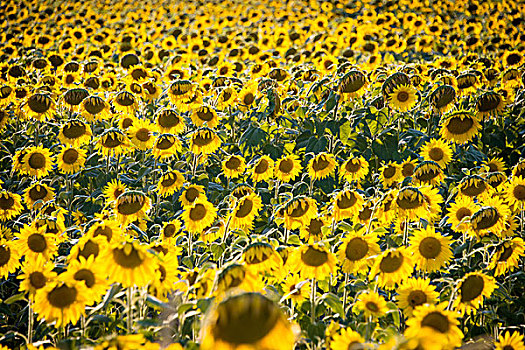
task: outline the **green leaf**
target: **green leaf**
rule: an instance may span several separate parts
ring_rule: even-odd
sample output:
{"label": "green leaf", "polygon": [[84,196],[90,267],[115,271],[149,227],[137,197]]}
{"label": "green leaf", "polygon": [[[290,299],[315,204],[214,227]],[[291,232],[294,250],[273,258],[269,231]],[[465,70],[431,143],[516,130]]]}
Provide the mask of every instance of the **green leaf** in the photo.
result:
{"label": "green leaf", "polygon": [[9,305],[13,303],[24,299],[25,293],[18,293],[20,294],[16,294],[10,297],[3,302],[8,305]]}
{"label": "green leaf", "polygon": [[325,293],[321,298],[326,304],[328,306],[336,313],[339,314],[340,317],[345,318],[345,314],[343,305],[340,298],[336,295],[332,293]]}

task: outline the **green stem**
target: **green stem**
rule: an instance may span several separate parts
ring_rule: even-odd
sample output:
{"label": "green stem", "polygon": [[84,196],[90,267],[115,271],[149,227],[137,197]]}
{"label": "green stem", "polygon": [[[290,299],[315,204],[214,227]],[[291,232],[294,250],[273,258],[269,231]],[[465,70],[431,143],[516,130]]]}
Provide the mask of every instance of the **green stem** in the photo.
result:
{"label": "green stem", "polygon": [[32,344],[33,340],[33,329],[34,317],[34,313],[32,305],[32,301],[30,297],[29,299],[28,306],[28,331],[27,340],[28,344]]}
{"label": "green stem", "polygon": [[127,328],[128,334],[132,334],[133,318],[133,313],[132,309],[133,303],[132,299],[133,295],[133,287],[129,286],[127,290]]}
{"label": "green stem", "polygon": [[310,298],[311,306],[311,323],[314,324],[315,324],[316,320],[316,313],[315,315],[316,309],[316,279],[314,278],[312,278],[311,284],[311,294]]}

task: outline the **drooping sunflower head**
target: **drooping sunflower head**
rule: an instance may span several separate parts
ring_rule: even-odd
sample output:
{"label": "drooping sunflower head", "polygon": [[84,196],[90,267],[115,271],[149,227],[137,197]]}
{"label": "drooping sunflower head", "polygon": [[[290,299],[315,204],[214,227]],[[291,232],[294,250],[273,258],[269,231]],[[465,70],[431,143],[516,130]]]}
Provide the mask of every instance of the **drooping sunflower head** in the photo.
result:
{"label": "drooping sunflower head", "polygon": [[177,113],[175,109],[162,109],[155,114],[155,122],[162,132],[176,134],[178,134],[184,131],[185,125],[184,118]]}
{"label": "drooping sunflower head", "polygon": [[251,229],[254,220],[256,216],[259,212],[262,207],[262,199],[254,192],[253,192],[244,196],[238,200],[233,210],[230,224],[232,228]]}
{"label": "drooping sunflower head", "polygon": [[456,111],[446,115],[442,121],[440,134],[443,138],[458,144],[462,144],[471,141],[478,133],[481,127],[478,117],[467,111]]}
{"label": "drooping sunflower head", "polygon": [[477,75],[473,73],[469,72],[461,74],[457,78],[457,87],[460,94],[461,95],[468,95],[476,91],[477,88],[479,84],[479,81]]}
{"label": "drooping sunflower head", "polygon": [[90,126],[86,123],[82,121],[77,119],[73,119],[66,122],[61,128],[58,137],[61,142],[67,145],[77,146],[88,143],[91,137],[92,133]]}
{"label": "drooping sunflower head", "polygon": [[491,189],[484,178],[479,175],[469,175],[462,179],[458,185],[459,191],[461,195],[473,198],[486,195]]}
{"label": "drooping sunflower head", "polygon": [[269,157],[264,155],[256,161],[253,167],[251,175],[253,181],[257,182],[266,181],[272,178],[274,174],[274,161]]}
{"label": "drooping sunflower head", "polygon": [[62,100],[65,105],[71,110],[76,110],[80,105],[83,101],[83,100],[89,96],[89,93],[87,89],[81,88],[74,88],[67,90],[62,96]]}
{"label": "drooping sunflower head", "polygon": [[361,156],[352,156],[345,162],[341,166],[339,172],[341,176],[349,182],[362,180],[369,172],[369,164],[366,159]]}
{"label": "drooping sunflower head", "polygon": [[219,304],[210,314],[203,325],[201,349],[206,350],[225,348],[232,349],[241,347],[263,349],[275,347],[276,342],[284,349],[289,349],[293,348],[295,340],[290,326],[277,305],[259,293],[245,293],[228,298]]}
{"label": "drooping sunflower head", "polygon": [[502,112],[505,107],[505,99],[501,95],[494,91],[490,91],[484,93],[477,98],[476,102],[476,106],[477,116],[483,118],[486,116],[495,116]]}
{"label": "drooping sunflower head", "polygon": [[147,213],[151,208],[151,199],[144,194],[143,192],[139,191],[128,191],[121,194],[114,203],[114,210],[117,216],[118,221],[125,225],[130,222],[135,220],[139,220],[147,217]]}
{"label": "drooping sunflower head", "polygon": [[285,211],[284,209],[285,226],[287,229],[292,230],[300,227],[304,225],[308,225],[311,219],[317,216],[317,205],[316,201],[312,198],[302,196],[292,199],[285,204],[284,203]]}
{"label": "drooping sunflower head", "polygon": [[425,184],[434,185],[441,183],[444,179],[444,174],[439,164],[431,160],[427,160],[422,162],[415,168],[413,176],[417,183],[421,184]]}
{"label": "drooping sunflower head", "polygon": [[456,91],[454,87],[450,85],[441,85],[434,90],[430,95],[429,100],[431,104],[434,108],[438,110],[442,113],[446,112],[451,109],[454,105],[456,98]]}
{"label": "drooping sunflower head", "polygon": [[29,96],[24,107],[24,110],[27,116],[39,120],[44,120],[50,117],[54,111],[56,107],[56,103],[48,93],[38,92],[30,96]]}
{"label": "drooping sunflower head", "polygon": [[6,190],[0,190],[0,221],[4,221],[9,220],[20,213],[23,209],[21,201],[21,196],[18,194],[10,192]]}
{"label": "drooping sunflower head", "polygon": [[109,106],[105,100],[101,97],[96,95],[92,95],[85,98],[82,102],[82,110],[81,114],[89,121],[96,120],[103,120],[108,119],[110,114]]}
{"label": "drooping sunflower head", "polygon": [[154,141],[153,146],[153,155],[157,158],[162,159],[160,160],[168,159],[172,157],[182,150],[182,142],[178,139],[176,135],[172,134],[165,134],[167,133],[158,135]]}
{"label": "drooping sunflower head", "polygon": [[220,122],[220,118],[214,108],[208,105],[200,105],[192,110],[191,117],[192,120],[197,127],[200,127],[204,125],[208,126],[210,128],[214,128],[218,126]]}
{"label": "drooping sunflower head", "polygon": [[308,164],[308,172],[311,178],[315,180],[318,179],[322,179],[331,175],[334,171],[336,167],[336,161],[333,155],[324,152],[319,154],[312,158]]}
{"label": "drooping sunflower head", "polygon": [[282,268],[283,262],[281,257],[271,245],[265,242],[256,242],[247,246],[244,250],[242,256],[242,260],[246,265],[250,269],[258,273],[270,273],[273,271],[277,271]]}
{"label": "drooping sunflower head", "polygon": [[134,115],[139,106],[139,102],[136,96],[131,92],[124,90],[116,93],[112,99],[112,104],[116,111],[120,112],[126,115]]}
{"label": "drooping sunflower head", "polygon": [[171,195],[180,189],[181,189],[184,183],[185,179],[184,175],[180,171],[176,170],[170,170],[163,174],[159,180],[157,186],[157,190],[160,196],[165,197]]}
{"label": "drooping sunflower head", "polygon": [[353,97],[361,95],[365,91],[367,84],[367,79],[366,75],[362,72],[358,70],[351,70],[342,77],[339,83],[339,87],[338,88],[339,92],[345,96]]}
{"label": "drooping sunflower head", "polygon": [[360,210],[362,210],[364,201],[363,196],[355,190],[347,189],[339,192],[334,198],[332,207],[334,217],[337,221],[347,218],[353,218],[353,216],[358,214]]}
{"label": "drooping sunflower head", "polygon": [[191,151],[195,154],[204,154],[206,155],[211,154],[218,150],[221,145],[221,141],[218,135],[212,130],[208,128],[200,128],[191,134]]}
{"label": "drooping sunflower head", "polygon": [[114,128],[110,128],[103,132],[99,138],[96,147],[102,154],[106,156],[113,155],[118,155],[126,152],[127,148],[129,147],[130,143],[127,137],[123,131],[119,129]]}
{"label": "drooping sunflower head", "polygon": [[505,226],[507,219],[510,214],[510,210],[504,202],[496,197],[492,197],[483,201],[484,206],[483,206],[473,213],[470,220],[470,228],[478,237],[482,237],[490,233],[500,236],[506,228]]}

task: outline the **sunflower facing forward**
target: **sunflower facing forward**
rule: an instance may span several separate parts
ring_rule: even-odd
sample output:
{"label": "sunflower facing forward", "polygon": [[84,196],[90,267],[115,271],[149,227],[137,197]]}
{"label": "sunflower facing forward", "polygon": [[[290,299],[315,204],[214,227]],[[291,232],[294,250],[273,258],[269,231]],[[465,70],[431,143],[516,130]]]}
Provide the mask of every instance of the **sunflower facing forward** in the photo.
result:
{"label": "sunflower facing forward", "polygon": [[251,230],[255,218],[258,214],[262,207],[262,199],[256,193],[252,193],[245,196],[238,200],[231,214],[230,225],[232,229],[240,229]]}
{"label": "sunflower facing forward", "polygon": [[497,287],[494,277],[489,276],[481,272],[474,272],[466,274],[459,282],[458,285],[459,294],[454,302],[454,306],[460,313],[468,315],[475,312],[483,303],[484,297],[488,298]]}
{"label": "sunflower facing forward", "polygon": [[450,262],[453,257],[451,246],[452,241],[450,238],[443,236],[435,230],[433,226],[429,225],[424,229],[415,231],[409,242],[410,244],[409,250],[413,253],[413,259],[419,270],[427,272],[433,272],[441,269]]}
{"label": "sunflower facing forward", "polygon": [[380,295],[373,291],[367,291],[360,294],[359,295],[356,302],[354,306],[354,312],[356,313],[363,312],[366,319],[370,317],[374,320],[381,317],[385,316],[388,310],[385,299]]}
{"label": "sunflower facing forward", "polygon": [[401,247],[396,249],[391,249],[384,251],[381,255],[377,257],[371,270],[369,278],[373,279],[376,276],[378,276],[378,285],[386,289],[390,290],[394,289],[396,285],[401,283],[411,275],[414,268],[411,256],[405,247]]}
{"label": "sunflower facing forward", "polygon": [[298,156],[294,154],[287,156],[283,157],[277,161],[276,160],[274,171],[276,178],[284,182],[289,182],[294,180],[300,173],[302,169]]}
{"label": "sunflower facing forward", "polygon": [[0,220],[4,221],[9,220],[19,214],[23,210],[21,198],[19,194],[8,192],[10,191],[2,190],[0,192]]}
{"label": "sunflower facing forward", "polygon": [[412,317],[414,309],[421,305],[428,304],[433,305],[438,299],[439,293],[435,291],[436,287],[430,284],[430,279],[416,278],[409,278],[401,284],[397,291],[398,295],[396,298],[398,301],[398,306],[402,309],[406,316]]}
{"label": "sunflower facing forward", "polygon": [[47,176],[53,167],[54,163],[51,153],[49,149],[38,146],[36,147],[31,147],[27,149],[24,157],[22,163],[22,173],[39,178]]}
{"label": "sunflower facing forward", "polygon": [[413,108],[417,102],[418,97],[417,91],[413,86],[409,85],[398,85],[388,97],[390,103],[394,109],[400,111],[404,112],[409,110]]}
{"label": "sunflower facing forward", "polygon": [[343,272],[355,274],[366,273],[373,264],[374,261],[372,257],[380,253],[381,251],[378,243],[379,239],[376,234],[372,233],[366,234],[366,229],[360,229],[362,230],[350,232],[343,240],[337,253],[338,260],[342,267]]}
{"label": "sunflower facing forward", "polygon": [[191,233],[200,233],[204,229],[212,224],[216,217],[216,210],[212,203],[211,203],[206,200],[197,200],[190,205],[186,207],[182,215],[182,218],[185,224],[186,230]]}

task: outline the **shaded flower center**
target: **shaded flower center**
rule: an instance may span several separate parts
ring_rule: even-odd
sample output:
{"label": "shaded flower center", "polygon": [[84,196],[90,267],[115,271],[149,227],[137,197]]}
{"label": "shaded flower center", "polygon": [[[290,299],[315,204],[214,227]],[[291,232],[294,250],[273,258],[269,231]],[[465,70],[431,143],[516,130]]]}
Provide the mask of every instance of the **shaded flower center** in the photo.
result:
{"label": "shaded flower center", "polygon": [[206,146],[206,145],[210,144],[213,140],[214,139],[212,134],[210,133],[198,133],[194,138],[193,140],[194,144],[200,147]]}
{"label": "shaded flower center", "polygon": [[461,135],[465,134],[471,130],[474,125],[474,122],[472,118],[468,117],[461,119],[463,118],[457,117],[453,117],[448,120],[448,122],[446,125],[447,130],[452,134],[457,135]]}
{"label": "shaded flower center", "polygon": [[44,155],[40,153],[35,153],[31,155],[28,162],[31,168],[34,169],[40,169],[45,167],[46,163],[46,159]]}
{"label": "shaded flower center", "polygon": [[470,209],[465,207],[460,207],[456,212],[456,216],[457,220],[461,221],[464,218],[472,215],[472,213]]}
{"label": "shaded flower center", "polygon": [[380,263],[379,267],[382,273],[393,273],[397,271],[401,268],[402,265],[404,260],[404,256],[400,254],[394,256],[392,252],[390,252],[384,257],[383,257]]}
{"label": "shaded flower center", "polygon": [[63,153],[63,157],[62,158],[64,162],[65,163],[70,165],[75,163],[78,159],[79,158],[79,154],[77,150],[73,149],[68,149]]}
{"label": "shaded flower center", "polygon": [[71,139],[76,139],[84,135],[86,131],[86,127],[84,124],[80,123],[72,123],[65,125],[62,130],[62,132],[66,138]]}
{"label": "shaded flower center", "polygon": [[39,253],[43,252],[47,248],[47,244],[45,238],[40,234],[36,233],[30,235],[27,240],[27,244],[30,250],[34,252]]}
{"label": "shaded flower center", "polygon": [[279,169],[281,172],[286,174],[291,172],[294,167],[294,163],[292,159],[283,159],[279,164]]}
{"label": "shaded flower center", "polygon": [[146,202],[143,197],[139,197],[138,201],[132,198],[126,198],[117,205],[117,209],[120,214],[125,215],[130,215],[135,214],[141,210]]}
{"label": "shaded flower center", "polygon": [[238,208],[235,214],[235,216],[239,218],[243,218],[247,216],[251,213],[253,206],[253,201],[247,198],[245,199],[244,199],[242,203]]}
{"label": "shaded flower center", "polygon": [[406,102],[409,98],[409,93],[405,91],[400,91],[397,95],[397,100],[400,102]]}
{"label": "shaded flower center", "polygon": [[180,123],[180,119],[178,115],[174,112],[169,110],[166,110],[161,113],[158,118],[158,122],[162,127],[167,128],[171,128],[179,124]]}
{"label": "shaded flower center", "polygon": [[482,294],[484,287],[484,281],[483,277],[476,275],[471,275],[464,280],[460,288],[461,292],[461,302],[469,302],[477,298]]}
{"label": "shaded flower center", "polygon": [[411,291],[407,299],[410,306],[414,308],[415,307],[423,304],[427,302],[427,296],[423,291],[419,290],[413,290],[415,291]]}
{"label": "shaded flower center", "polygon": [[74,275],[75,280],[80,281],[84,281],[86,285],[88,288],[92,288],[95,284],[96,280],[94,275],[93,272],[88,269],[79,269]]}
{"label": "shaded flower center", "polygon": [[314,159],[312,166],[314,171],[317,171],[315,172],[321,171],[327,168],[330,164],[330,162],[326,160],[324,156],[322,157],[321,157]]}
{"label": "shaded flower center", "polygon": [[174,224],[167,224],[163,232],[165,237],[171,237],[175,234],[176,230],[176,228]]}
{"label": "shaded flower center", "polygon": [[419,247],[419,251],[422,256],[427,259],[434,259],[440,254],[441,250],[441,244],[439,240],[434,237],[426,237],[420,242]]}
{"label": "shaded flower center", "polygon": [[269,168],[269,164],[267,160],[265,159],[261,159],[258,163],[254,170],[256,174],[261,174],[265,173],[268,169]]}
{"label": "shaded flower center", "polygon": [[391,178],[395,175],[396,171],[396,168],[393,166],[389,166],[383,171],[383,175],[385,179],[387,179]]}
{"label": "shaded flower center", "polygon": [[189,216],[191,220],[196,221],[202,220],[206,215],[207,211],[204,205],[200,203],[199,203],[195,205],[196,206],[192,208],[191,207]]}
{"label": "shaded flower center", "polygon": [[409,177],[413,175],[415,167],[414,164],[410,163],[405,163],[402,167],[402,175],[405,177]]}
{"label": "shaded flower center", "polygon": [[231,170],[237,170],[241,163],[240,159],[234,156],[231,156],[225,164],[227,168]]}
{"label": "shaded flower center", "polygon": [[443,159],[444,155],[444,153],[442,149],[438,147],[433,147],[429,152],[429,156],[432,160],[437,162]]}
{"label": "shaded flower center", "polygon": [[523,185],[518,185],[514,187],[513,192],[513,196],[517,199],[521,201],[525,201],[525,186]]}
{"label": "shaded flower center", "polygon": [[345,166],[345,170],[351,173],[355,173],[361,169],[361,164],[359,160],[357,159],[352,159],[348,161]]}
{"label": "shaded flower center", "polygon": [[511,247],[504,247],[503,251],[501,252],[499,257],[497,261],[500,262],[500,261],[504,262],[508,260],[512,254],[513,252],[513,248]]}
{"label": "shaded flower center", "polygon": [[41,114],[46,112],[50,109],[51,105],[51,98],[46,95],[42,94],[36,94],[29,97],[29,98],[27,102],[28,105],[31,110],[36,113]]}
{"label": "shaded flower center", "polygon": [[450,327],[450,323],[447,317],[439,312],[435,311],[428,314],[423,318],[421,322],[421,326],[425,327],[429,327],[441,333],[447,333]]}
{"label": "shaded flower center", "polygon": [[131,249],[128,255],[127,253],[126,255],[125,248],[117,248],[113,250],[113,257],[116,263],[121,266],[125,268],[132,269],[137,267],[141,265],[143,261],[139,254],[138,250],[133,247]]}
{"label": "shaded flower center", "polygon": [[29,196],[33,201],[37,201],[41,199],[45,198],[48,192],[46,188],[42,186],[38,185],[36,185],[29,190]]}
{"label": "shaded flower center", "polygon": [[379,308],[377,304],[371,301],[368,301],[365,306],[369,311],[374,312],[374,313],[379,311]]}
{"label": "shaded flower center", "polygon": [[347,244],[345,251],[346,258],[351,261],[358,261],[365,257],[369,250],[369,247],[367,243],[363,238],[359,237],[353,237]]}
{"label": "shaded flower center", "polygon": [[95,237],[101,235],[106,237],[109,242],[112,238],[113,233],[112,229],[108,226],[99,226],[94,232],[93,236]]}
{"label": "shaded flower center", "polygon": [[81,256],[87,259],[92,255],[96,258],[99,254],[100,250],[99,245],[94,242],[90,240],[85,243],[84,248],[79,251],[79,256]]}
{"label": "shaded flower center", "polygon": [[78,291],[75,287],[69,287],[65,284],[58,287],[56,287],[48,293],[47,298],[48,302],[54,307],[62,309],[66,308],[73,304],[76,300],[77,295]]}
{"label": "shaded flower center", "polygon": [[344,210],[350,208],[356,204],[357,200],[357,198],[353,192],[347,192],[342,195],[337,201],[337,207]]}
{"label": "shaded flower center", "polygon": [[136,137],[139,141],[144,142],[148,141],[150,138],[150,131],[146,128],[140,128],[136,133]]}
{"label": "shaded flower center", "polygon": [[36,271],[29,274],[29,281],[31,285],[32,286],[36,289],[39,289],[45,286],[47,279],[43,273],[39,271]]}
{"label": "shaded flower center", "polygon": [[1,247],[0,245],[0,267],[2,267],[8,263],[10,259],[11,255],[10,249],[7,247],[2,245]]}
{"label": "shaded flower center", "polygon": [[15,202],[14,198],[7,194],[2,194],[4,195],[0,196],[0,209],[4,210],[8,210],[12,208],[14,206]]}
{"label": "shaded flower center", "polygon": [[327,252],[320,250],[317,249],[313,247],[309,246],[307,250],[301,253],[301,259],[304,264],[309,266],[316,267],[320,266],[324,264],[328,261],[328,256]]}

